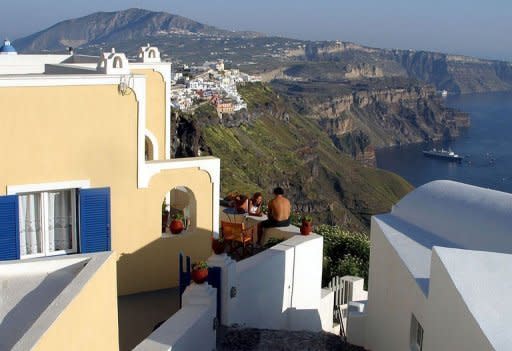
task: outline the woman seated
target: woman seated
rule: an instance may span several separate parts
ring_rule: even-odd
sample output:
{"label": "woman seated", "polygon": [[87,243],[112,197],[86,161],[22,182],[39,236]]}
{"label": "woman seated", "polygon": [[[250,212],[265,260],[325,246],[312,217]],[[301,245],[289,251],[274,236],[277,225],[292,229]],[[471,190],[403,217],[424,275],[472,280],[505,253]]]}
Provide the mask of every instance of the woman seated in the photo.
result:
{"label": "woman seated", "polygon": [[256,192],[249,201],[249,215],[254,216],[262,216],[262,210],[263,198],[261,192]]}

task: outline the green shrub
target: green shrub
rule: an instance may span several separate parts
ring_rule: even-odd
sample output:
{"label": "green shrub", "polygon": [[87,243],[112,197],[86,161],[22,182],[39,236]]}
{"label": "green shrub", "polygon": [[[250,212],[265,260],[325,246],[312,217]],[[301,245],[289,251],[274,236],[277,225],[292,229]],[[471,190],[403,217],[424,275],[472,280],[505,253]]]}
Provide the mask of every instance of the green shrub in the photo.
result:
{"label": "green shrub", "polygon": [[351,232],[344,230],[337,226],[321,225],[316,228],[315,232],[324,237],[324,258],[323,283],[325,286],[335,276],[353,275],[361,277],[365,279],[365,286],[368,281],[370,246],[370,241],[368,237],[361,233]]}

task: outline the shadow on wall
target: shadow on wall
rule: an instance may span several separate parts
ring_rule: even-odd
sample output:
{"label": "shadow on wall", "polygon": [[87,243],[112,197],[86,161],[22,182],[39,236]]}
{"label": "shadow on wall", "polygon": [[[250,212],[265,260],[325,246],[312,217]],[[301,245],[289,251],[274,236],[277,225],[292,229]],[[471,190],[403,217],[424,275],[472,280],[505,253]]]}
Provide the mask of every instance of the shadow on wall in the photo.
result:
{"label": "shadow on wall", "polygon": [[211,255],[211,242],[212,232],[208,230],[198,228],[192,231],[176,235],[172,235],[162,236],[137,250],[132,253],[121,253],[120,257],[117,263],[118,281],[118,295],[125,295],[148,291],[152,291],[176,287],[178,286],[178,256],[180,252],[191,257],[192,261],[205,260]]}

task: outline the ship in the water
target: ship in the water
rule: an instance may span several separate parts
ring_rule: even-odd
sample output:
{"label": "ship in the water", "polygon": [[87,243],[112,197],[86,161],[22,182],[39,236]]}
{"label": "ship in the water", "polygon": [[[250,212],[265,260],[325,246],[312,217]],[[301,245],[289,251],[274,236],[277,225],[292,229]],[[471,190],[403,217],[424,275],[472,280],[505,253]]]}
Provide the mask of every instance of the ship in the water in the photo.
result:
{"label": "ship in the water", "polygon": [[438,150],[434,148],[435,149],[429,150],[424,150],[423,153],[425,156],[430,157],[444,159],[450,161],[454,161],[459,162],[463,160],[463,157],[457,154],[450,150],[443,150],[445,149]]}

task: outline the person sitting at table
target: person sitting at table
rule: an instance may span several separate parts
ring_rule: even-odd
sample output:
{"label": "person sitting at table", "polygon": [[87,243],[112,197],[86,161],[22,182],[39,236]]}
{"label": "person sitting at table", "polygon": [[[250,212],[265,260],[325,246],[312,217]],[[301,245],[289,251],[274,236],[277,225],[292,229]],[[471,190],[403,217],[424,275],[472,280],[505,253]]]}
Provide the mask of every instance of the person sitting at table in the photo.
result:
{"label": "person sitting at table", "polygon": [[249,200],[247,196],[243,195],[240,195],[236,197],[236,209],[237,213],[241,214],[248,213],[249,207]]}
{"label": "person sitting at table", "polygon": [[256,216],[262,216],[262,208],[263,200],[262,193],[260,192],[256,192],[249,201],[249,215]]}
{"label": "person sitting at table", "polygon": [[290,202],[284,195],[284,190],[280,187],[276,187],[273,192],[275,196],[268,204],[268,219],[262,222],[261,221],[260,229],[258,233],[258,244],[260,244],[261,239],[263,232],[262,228],[281,227],[286,227],[290,225],[291,206]]}

